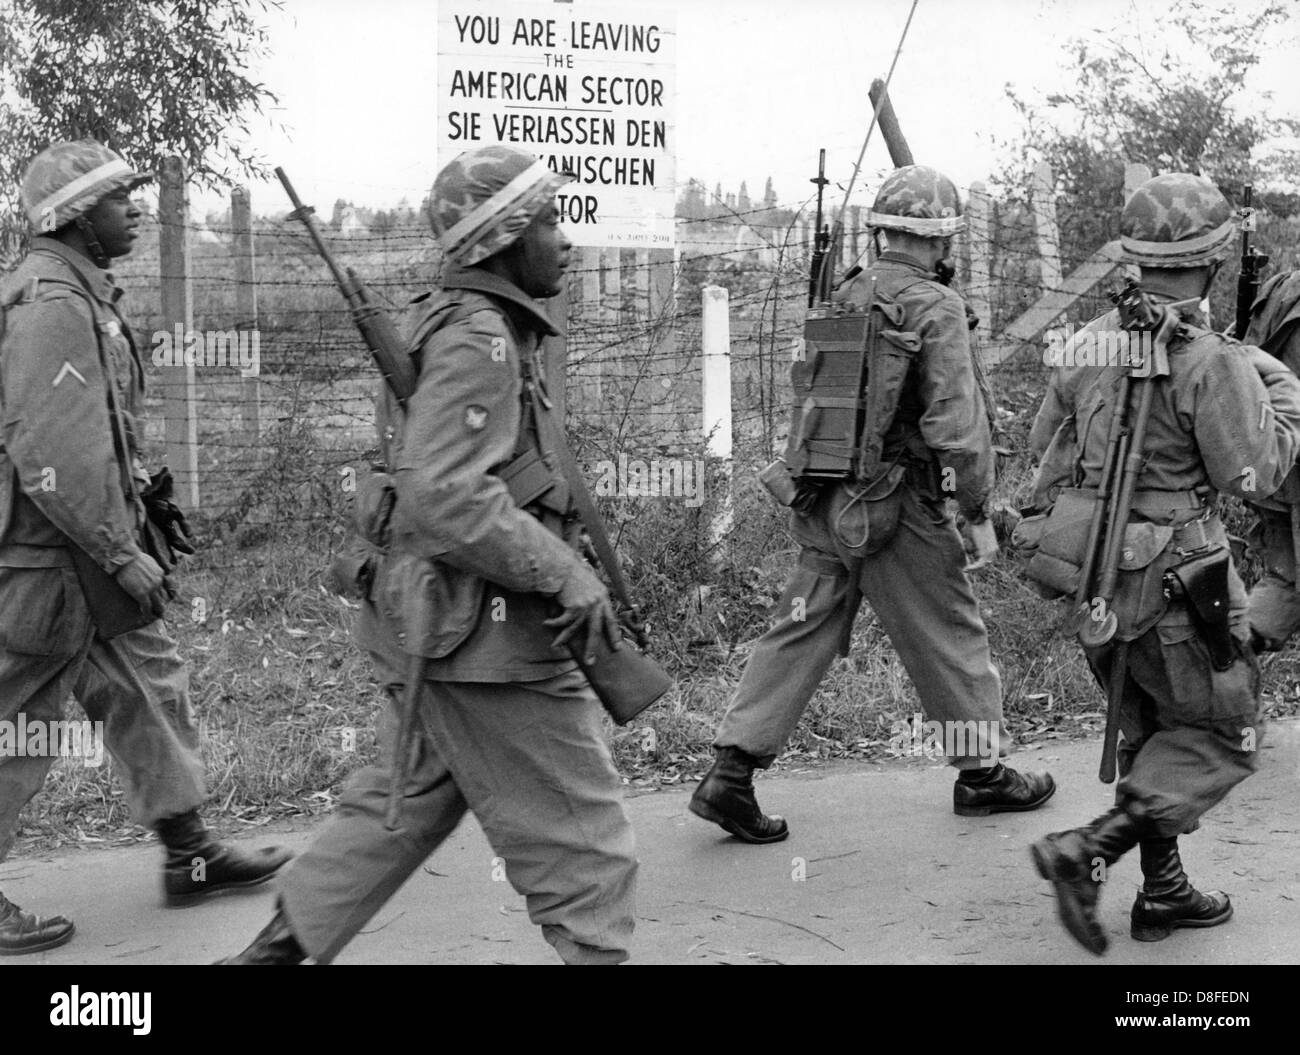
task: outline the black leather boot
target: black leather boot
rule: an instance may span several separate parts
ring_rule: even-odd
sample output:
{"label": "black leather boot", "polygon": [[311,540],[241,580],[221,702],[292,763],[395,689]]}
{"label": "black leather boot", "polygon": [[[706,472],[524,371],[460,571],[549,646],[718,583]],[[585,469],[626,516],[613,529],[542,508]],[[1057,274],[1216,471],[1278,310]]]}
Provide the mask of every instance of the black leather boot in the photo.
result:
{"label": "black leather boot", "polygon": [[254,939],[248,947],[238,954],[215,962],[220,965],[300,965],[308,956],[298,942],[278,901],[276,912],[272,919]]}
{"label": "black leather boot", "polygon": [[268,881],[293,855],[281,847],[266,847],[251,853],[217,842],[194,810],[186,814],[160,820],[155,828],[167,851],[164,873],[165,903],[170,907],[187,906],[219,891],[252,887]]}
{"label": "black leather boot", "polygon": [[991,770],[981,769],[965,770],[960,773],[954,785],[954,812],[961,816],[984,816],[998,812],[1017,812],[1033,810],[1044,804],[1055,793],[1054,779],[1048,774],[1024,774],[1000,763]]}
{"label": "black leather boot", "polygon": [[1228,921],[1234,913],[1228,895],[1220,891],[1201,893],[1192,886],[1182,867],[1176,837],[1141,840],[1140,849],[1144,884],[1133,905],[1131,915],[1131,936],[1136,940],[1150,942],[1164,940],[1176,927],[1201,928],[1216,926]]}
{"label": "black leather boot", "polygon": [[1039,874],[1054,884],[1060,918],[1069,933],[1090,952],[1101,956],[1108,948],[1108,940],[1095,912],[1107,869],[1138,842],[1142,832],[1136,820],[1117,807],[1083,828],[1049,834],[1031,846],[1031,854]]}
{"label": "black leather boot", "polygon": [[75,925],[63,916],[44,918],[23,911],[0,893],[0,955],[19,955],[33,953],[58,947],[70,940],[75,931]]}
{"label": "black leather boot", "polygon": [[688,808],[698,816],[719,825],[730,834],[748,843],[763,844],[784,840],[788,835],[788,826],[781,816],[763,814],[757,803],[752,782],[752,774],[758,763],[755,758],[737,747],[717,747],[715,763],[693,793]]}

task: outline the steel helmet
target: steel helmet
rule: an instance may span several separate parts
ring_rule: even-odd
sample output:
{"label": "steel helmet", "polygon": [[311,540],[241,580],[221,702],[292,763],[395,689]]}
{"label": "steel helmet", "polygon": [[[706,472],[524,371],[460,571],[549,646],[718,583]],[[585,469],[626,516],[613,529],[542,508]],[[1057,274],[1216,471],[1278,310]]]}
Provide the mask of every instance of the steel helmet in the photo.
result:
{"label": "steel helmet", "polygon": [[510,145],[492,145],[461,153],[436,176],[428,206],[431,224],[447,257],[462,266],[472,266],[512,244],[559,188],[573,179],[571,175],[554,172],[547,164],[526,151]]}
{"label": "steel helmet", "polygon": [[1206,266],[1223,258],[1236,234],[1233,210],[1224,196],[1208,179],[1188,173],[1169,173],[1149,179],[1137,189],[1124,207],[1120,227],[1124,261],[1148,267],[1167,268],[1188,268]]}
{"label": "steel helmet", "polygon": [[45,149],[30,162],[22,179],[20,194],[23,210],[33,229],[39,233],[48,233],[87,213],[104,197],[124,187],[132,189],[152,179],[151,175],[137,173],[118,154],[96,141],[90,139],[56,143]]}
{"label": "steel helmet", "polygon": [[882,184],[867,220],[870,227],[902,231],[925,237],[947,237],[962,231],[965,227],[959,195],[954,183],[935,169],[919,164],[896,169]]}

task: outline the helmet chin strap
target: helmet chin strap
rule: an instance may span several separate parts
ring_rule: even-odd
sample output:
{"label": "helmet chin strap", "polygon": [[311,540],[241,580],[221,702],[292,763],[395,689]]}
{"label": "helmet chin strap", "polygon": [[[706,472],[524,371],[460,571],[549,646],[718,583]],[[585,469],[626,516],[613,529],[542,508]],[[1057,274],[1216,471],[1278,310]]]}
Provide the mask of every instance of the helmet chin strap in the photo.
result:
{"label": "helmet chin strap", "polygon": [[100,242],[92,224],[83,216],[77,216],[74,221],[85,242],[86,248],[97,267],[106,270],[109,266],[109,259]]}
{"label": "helmet chin strap", "polygon": [[1199,299],[1203,301],[1207,298],[1223,262],[1221,258],[1212,262],[1208,267],[1207,276],[1200,295]]}

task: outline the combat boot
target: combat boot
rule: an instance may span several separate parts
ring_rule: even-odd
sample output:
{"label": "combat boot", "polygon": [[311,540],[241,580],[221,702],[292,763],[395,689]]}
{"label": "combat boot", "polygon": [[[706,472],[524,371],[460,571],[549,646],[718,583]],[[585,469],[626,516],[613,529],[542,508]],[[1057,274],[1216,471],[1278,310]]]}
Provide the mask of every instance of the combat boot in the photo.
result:
{"label": "combat boot", "polygon": [[1234,913],[1228,895],[1220,891],[1201,893],[1192,886],[1182,867],[1176,837],[1142,840],[1140,850],[1144,884],[1133,905],[1131,915],[1131,936],[1136,940],[1150,942],[1162,940],[1168,937],[1173,929],[1181,927],[1200,928],[1216,926],[1228,921]]}
{"label": "combat boot", "polygon": [[277,900],[276,912],[272,919],[254,939],[247,948],[238,954],[215,962],[219,965],[296,965],[302,963],[308,956],[299,943],[280,904]]}
{"label": "combat boot", "polygon": [[1053,796],[1055,789],[1054,779],[1048,774],[1023,774],[999,762],[992,770],[981,768],[961,771],[954,785],[954,813],[961,816],[984,816],[999,812],[1019,812],[1037,809]]}
{"label": "combat boot", "polygon": [[75,925],[63,916],[43,918],[24,911],[0,893],[0,955],[21,955],[55,948],[69,942],[75,931]]}
{"label": "combat boot", "polygon": [[268,881],[293,855],[281,847],[267,847],[250,853],[218,842],[199,817],[196,810],[185,814],[160,820],[155,828],[167,851],[164,873],[165,904],[170,907],[184,907],[220,891],[252,887]]}
{"label": "combat boot", "polygon": [[1141,832],[1139,822],[1117,807],[1083,828],[1049,834],[1031,846],[1031,854],[1039,874],[1054,884],[1060,919],[1072,937],[1094,954],[1102,955],[1108,947],[1108,940],[1095,912],[1107,869],[1138,842]]}
{"label": "combat boot", "polygon": [[755,844],[773,843],[788,838],[788,826],[781,816],[763,814],[757,803],[751,776],[758,763],[755,758],[737,747],[717,747],[715,763],[694,792],[687,808],[694,814],[719,825],[730,834],[744,841]]}

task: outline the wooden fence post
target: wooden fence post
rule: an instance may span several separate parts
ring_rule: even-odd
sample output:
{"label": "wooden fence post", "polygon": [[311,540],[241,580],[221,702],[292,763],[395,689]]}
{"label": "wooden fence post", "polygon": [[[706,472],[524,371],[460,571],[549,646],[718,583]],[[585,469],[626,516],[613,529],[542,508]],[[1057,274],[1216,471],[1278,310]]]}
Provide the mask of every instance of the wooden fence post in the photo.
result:
{"label": "wooden fence post", "polygon": [[[255,257],[250,194],[248,188],[240,185],[232,190],[231,207],[235,280],[235,297],[236,331],[249,334],[244,340],[251,341],[258,350],[257,366],[260,370],[260,335],[258,318]],[[260,441],[260,377],[255,373],[241,378],[239,398],[241,445],[249,450]]]}
{"label": "wooden fence post", "polygon": [[1031,193],[1031,203],[1036,235],[1036,240],[1040,261],[1040,286],[1044,293],[1059,289],[1062,277],[1059,231],[1057,223],[1055,204],[1055,183],[1051,166],[1044,161],[1035,167]]}
{"label": "wooden fence post", "polygon": [[[165,331],[175,336],[178,327],[187,338],[193,330],[193,310],[188,231],[188,197],[184,162],[176,156],[164,159],[160,175],[159,201],[161,309]],[[165,458],[173,473],[178,501],[185,508],[196,511],[201,507],[197,455],[197,439],[195,366],[182,362],[160,368],[165,424]],[[181,353],[189,342],[185,341],[175,350]]]}
{"label": "wooden fence post", "polygon": [[970,184],[967,213],[969,220],[967,238],[969,261],[969,281],[967,287],[968,300],[981,322],[985,333],[992,334],[993,328],[991,297],[992,261],[992,247],[989,233],[990,201],[986,186],[981,180]]}

